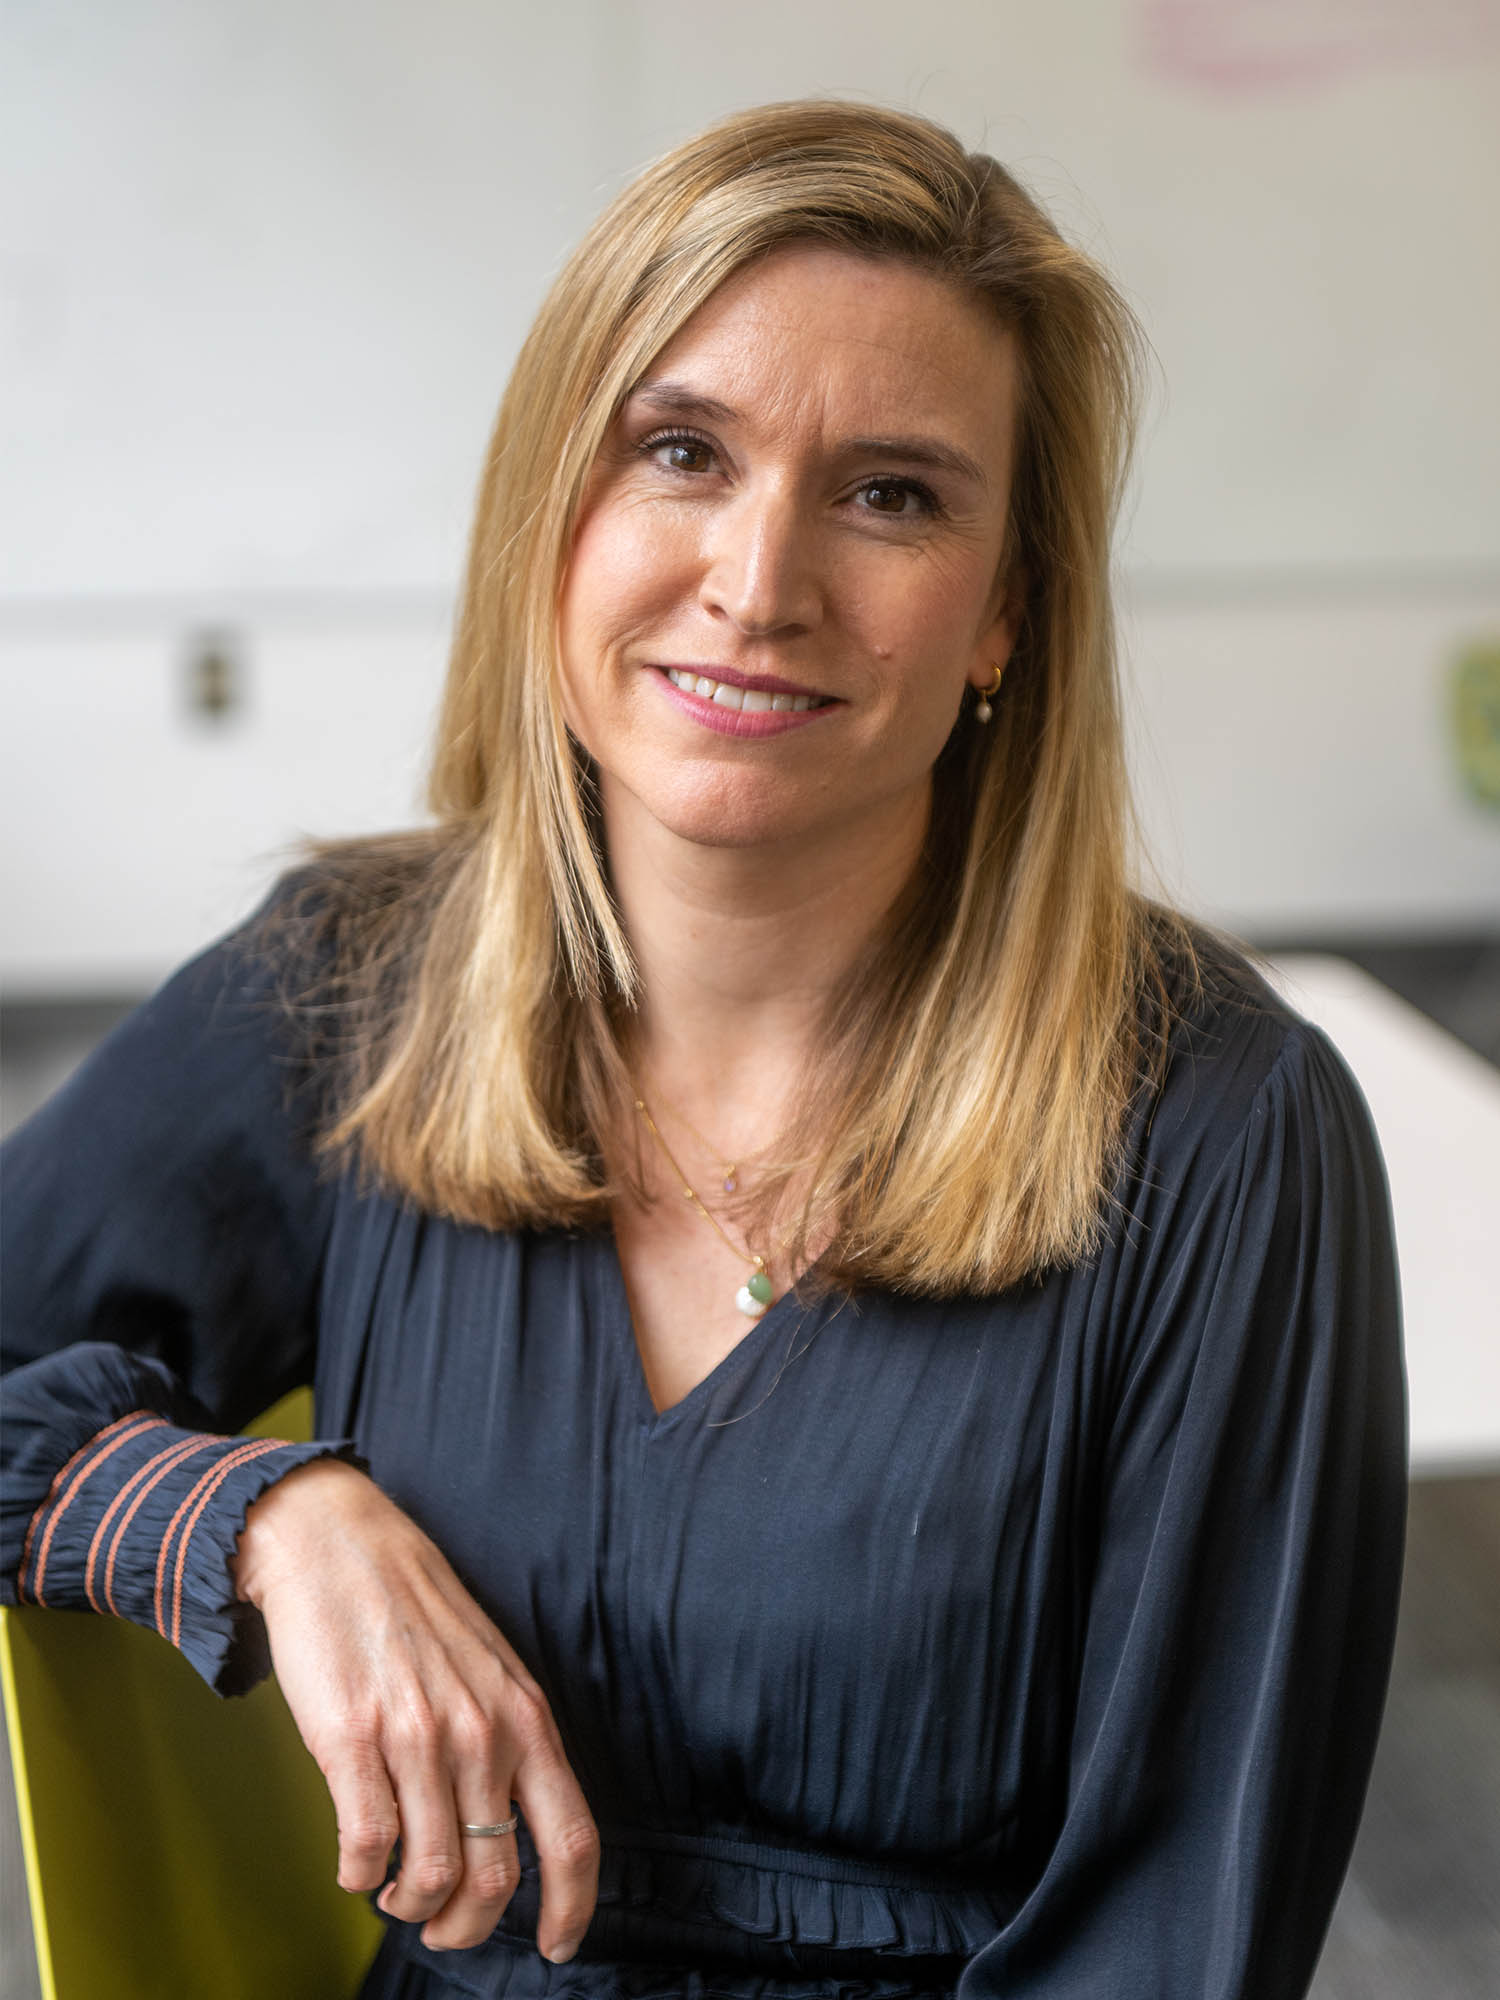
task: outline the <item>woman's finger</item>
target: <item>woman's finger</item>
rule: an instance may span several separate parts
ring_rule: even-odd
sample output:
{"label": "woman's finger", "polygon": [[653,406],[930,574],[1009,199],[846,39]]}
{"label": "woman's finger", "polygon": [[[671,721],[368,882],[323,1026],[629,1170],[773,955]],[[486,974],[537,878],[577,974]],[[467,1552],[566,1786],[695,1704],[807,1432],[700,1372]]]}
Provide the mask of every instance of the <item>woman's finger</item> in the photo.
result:
{"label": "woman's finger", "polygon": [[463,1868],[450,1775],[432,1755],[432,1742],[426,1737],[408,1742],[396,1753],[387,1750],[401,1827],[401,1861],[397,1876],[377,1900],[382,1910],[406,1923],[422,1922],[443,1910],[460,1886]]}
{"label": "woman's finger", "polygon": [[346,1741],[330,1761],[319,1760],[335,1809],[338,1832],[338,1886],[351,1893],[367,1892],[377,1887],[384,1878],[399,1830],[397,1807],[382,1758],[373,1743],[364,1746]]}
{"label": "woman's finger", "polygon": [[455,1797],[463,1871],[459,1887],[444,1909],[428,1922],[422,1933],[422,1943],[432,1949],[464,1948],[482,1942],[494,1930],[520,1881],[520,1863],[514,1831],[502,1835],[465,1833],[465,1825],[500,1826],[514,1817],[508,1796],[494,1791],[485,1794],[460,1788]]}
{"label": "woman's finger", "polygon": [[597,1896],[600,1847],[598,1832],[581,1790],[567,1762],[546,1702],[537,1690],[523,1705],[517,1734],[521,1753],[511,1788],[523,1808],[540,1861],[542,1896],[537,1942],[544,1955],[557,1962],[573,1957],[592,1917]]}

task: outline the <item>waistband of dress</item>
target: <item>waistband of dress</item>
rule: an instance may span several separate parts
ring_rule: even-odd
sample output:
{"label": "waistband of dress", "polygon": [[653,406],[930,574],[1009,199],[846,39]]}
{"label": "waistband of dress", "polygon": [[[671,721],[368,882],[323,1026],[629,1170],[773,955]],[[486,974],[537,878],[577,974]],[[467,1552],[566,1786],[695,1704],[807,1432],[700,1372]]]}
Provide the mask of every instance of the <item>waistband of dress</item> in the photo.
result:
{"label": "waistband of dress", "polygon": [[[948,1985],[964,1962],[998,1934],[1016,1905],[989,1881],[982,1886],[959,1866],[909,1865],[796,1846],[730,1829],[707,1827],[691,1832],[603,1823],[597,1912],[591,1936],[613,1953],[645,1959],[695,1949],[700,1956],[775,1971],[917,1975],[925,1988]],[[503,1928],[535,1921],[539,1884],[535,1849],[523,1825],[519,1841],[524,1880]]]}

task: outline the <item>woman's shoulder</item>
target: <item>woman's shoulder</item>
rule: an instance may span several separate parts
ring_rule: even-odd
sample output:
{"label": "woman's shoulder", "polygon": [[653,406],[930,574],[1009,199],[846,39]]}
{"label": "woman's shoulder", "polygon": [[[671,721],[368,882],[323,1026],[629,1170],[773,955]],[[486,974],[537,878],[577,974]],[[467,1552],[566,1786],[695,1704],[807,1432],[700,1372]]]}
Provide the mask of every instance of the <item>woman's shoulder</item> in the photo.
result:
{"label": "woman's shoulder", "polygon": [[259,908],[208,955],[207,969],[237,995],[269,1003],[284,1034],[309,1061],[326,1057],[343,1037],[342,1023],[353,1009],[364,1019],[389,1008],[423,947],[434,909],[452,877],[456,842],[443,830],[427,828],[317,844],[278,878]]}
{"label": "woman's shoulder", "polygon": [[371,946],[416,932],[451,878],[457,844],[445,829],[421,828],[351,839],[318,842],[280,876],[256,912],[224,942],[226,962],[256,973],[314,977],[344,968],[352,956],[367,960]]}
{"label": "woman's shoulder", "polygon": [[1268,1053],[1279,1047],[1288,1032],[1305,1023],[1273,983],[1270,965],[1241,940],[1196,920],[1161,911],[1152,911],[1149,925],[1157,956],[1169,1047],[1174,1054],[1189,1047],[1201,1056],[1217,1046],[1246,1041]]}
{"label": "woman's shoulder", "polygon": [[159,1111],[178,1104],[183,1121],[206,1118],[205,1106],[234,1102],[243,1117],[279,1125],[289,1111],[297,1127],[317,1126],[321,1104],[347,1038],[352,1012],[368,1016],[373,1003],[358,990],[389,984],[387,968],[397,959],[401,914],[433,875],[430,838],[397,835],[317,849],[283,873],[249,916],[179,967],[109,1035],[78,1072],[78,1089],[107,1092],[126,1105],[149,1103]]}
{"label": "woman's shoulder", "polygon": [[1240,942],[1205,926],[1174,919],[1162,925],[1159,992],[1148,1012],[1146,1038],[1155,1055],[1151,1080],[1138,1105],[1136,1154],[1145,1154],[1158,1174],[1168,1159],[1209,1164],[1240,1146],[1257,1122],[1271,1115],[1319,1129],[1336,1123],[1368,1133],[1368,1112],[1348,1067],[1323,1031],[1303,1017],[1272,982],[1269,967]]}

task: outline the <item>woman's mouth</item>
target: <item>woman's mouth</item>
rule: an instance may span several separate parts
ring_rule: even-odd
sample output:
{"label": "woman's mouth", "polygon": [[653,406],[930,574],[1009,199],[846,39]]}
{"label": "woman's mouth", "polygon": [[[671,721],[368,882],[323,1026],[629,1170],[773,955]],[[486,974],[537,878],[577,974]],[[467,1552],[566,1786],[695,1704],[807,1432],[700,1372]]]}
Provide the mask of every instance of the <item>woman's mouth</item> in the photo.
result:
{"label": "woman's mouth", "polygon": [[721,736],[749,739],[769,738],[813,727],[845,706],[839,698],[821,695],[765,674],[724,679],[693,666],[656,665],[656,679],[666,699],[699,727]]}
{"label": "woman's mouth", "polygon": [[799,713],[830,704],[830,698],[805,694],[773,693],[763,689],[747,688],[725,681],[718,681],[689,669],[670,667],[664,670],[669,681],[684,692],[713,702],[721,708],[742,713]]}

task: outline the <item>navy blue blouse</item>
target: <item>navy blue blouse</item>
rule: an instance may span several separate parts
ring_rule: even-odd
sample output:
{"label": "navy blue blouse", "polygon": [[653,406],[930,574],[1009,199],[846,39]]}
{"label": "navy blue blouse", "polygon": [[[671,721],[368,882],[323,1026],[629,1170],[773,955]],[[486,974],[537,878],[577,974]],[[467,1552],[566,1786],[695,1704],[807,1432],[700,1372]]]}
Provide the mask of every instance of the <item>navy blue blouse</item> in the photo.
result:
{"label": "navy blue blouse", "polygon": [[[4,1151],[6,1442],[0,1569],[6,1601],[95,1606],[157,1626],[226,1693],[266,1670],[257,1614],[233,1601],[229,1563],[247,1504],[267,1481],[319,1450],[352,1449],[439,1545],[543,1686],[604,1840],[599,1910],[577,1961],[554,1968],[535,1952],[535,1856],[498,1931],[477,1949],[434,1955],[396,1923],[366,1990],[372,1996],[796,1996],[948,1994],[979,2000],[1275,2000],[1304,1993],[1351,1845],[1379,1723],[1395,1620],[1404,1524],[1404,1401],[1395,1271],[1384,1173],[1363,1101],[1332,1047],[1244,971],[1175,1028],[1165,1082],[1140,1102],[1115,1225],[1096,1258],[990,1298],[783,1297],[695,1390],[661,1414],[648,1397],[609,1234],[486,1234],[318,1173],[268,970],[217,946],[126,1022]],[[227,1435],[294,1384],[313,1381],[322,1446],[246,1443]]]}

